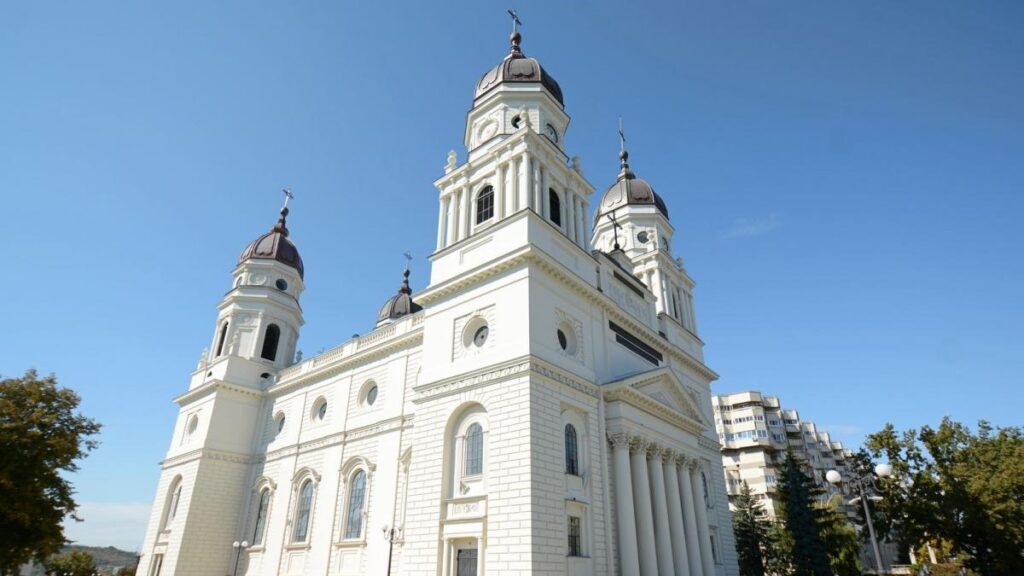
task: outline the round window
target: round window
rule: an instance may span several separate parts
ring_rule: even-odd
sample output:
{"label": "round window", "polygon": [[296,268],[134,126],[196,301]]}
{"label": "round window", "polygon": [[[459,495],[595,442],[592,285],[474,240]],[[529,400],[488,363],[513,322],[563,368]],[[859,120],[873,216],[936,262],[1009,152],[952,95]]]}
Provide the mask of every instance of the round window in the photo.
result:
{"label": "round window", "polygon": [[196,430],[198,426],[198,417],[194,414],[190,419],[188,424],[187,431],[188,435],[192,435]]}
{"label": "round window", "polygon": [[276,431],[279,435],[283,430],[285,423],[286,419],[284,413],[278,413],[275,418],[276,426]]}
{"label": "round window", "polygon": [[275,284],[277,288],[278,289],[282,291],[286,291],[288,287],[288,284],[286,280],[282,279],[277,279],[275,283]]}
{"label": "round window", "polygon": [[481,347],[485,344],[489,334],[489,329],[487,325],[485,325],[478,328],[474,333],[473,342],[476,347]]}
{"label": "round window", "polygon": [[325,398],[321,397],[317,401],[314,405],[313,415],[313,419],[316,420],[323,421],[326,416],[328,407],[327,402]]}
{"label": "round window", "polygon": [[520,116],[516,115],[511,121],[511,124],[513,128],[518,129],[520,126],[521,120]]}
{"label": "round window", "polygon": [[577,341],[576,332],[572,325],[568,322],[563,322],[556,328],[556,333],[558,344],[562,351],[571,356],[575,356],[577,351]]}
{"label": "round window", "polygon": [[637,234],[637,239],[640,243],[645,244],[650,240],[648,233],[649,232],[643,231],[642,231]]}
{"label": "round window", "polygon": [[368,389],[366,396],[366,404],[372,406],[375,402],[377,398],[378,392],[378,388],[375,384]]}

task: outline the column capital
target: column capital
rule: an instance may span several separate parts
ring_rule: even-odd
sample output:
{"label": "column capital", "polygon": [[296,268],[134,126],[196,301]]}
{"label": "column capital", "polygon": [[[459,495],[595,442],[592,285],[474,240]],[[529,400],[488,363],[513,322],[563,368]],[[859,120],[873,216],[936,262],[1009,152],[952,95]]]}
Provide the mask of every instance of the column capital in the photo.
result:
{"label": "column capital", "polygon": [[629,434],[625,432],[614,432],[616,433],[608,432],[607,437],[608,441],[612,444],[613,448],[618,448],[629,447],[633,437]]}
{"label": "column capital", "polygon": [[662,449],[660,455],[662,459],[664,464],[670,464],[674,462],[678,454],[674,449],[666,447]]}
{"label": "column capital", "polygon": [[631,453],[646,453],[647,448],[652,443],[647,439],[640,436],[632,436],[631,449]]}

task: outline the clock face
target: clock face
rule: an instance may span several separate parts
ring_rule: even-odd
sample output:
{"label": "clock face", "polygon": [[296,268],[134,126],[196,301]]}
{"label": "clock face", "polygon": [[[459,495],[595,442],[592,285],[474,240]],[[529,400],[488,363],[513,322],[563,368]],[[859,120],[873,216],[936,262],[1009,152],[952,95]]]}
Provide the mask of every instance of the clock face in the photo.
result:
{"label": "clock face", "polygon": [[558,143],[558,132],[551,124],[547,124],[545,130],[546,134],[553,142]]}

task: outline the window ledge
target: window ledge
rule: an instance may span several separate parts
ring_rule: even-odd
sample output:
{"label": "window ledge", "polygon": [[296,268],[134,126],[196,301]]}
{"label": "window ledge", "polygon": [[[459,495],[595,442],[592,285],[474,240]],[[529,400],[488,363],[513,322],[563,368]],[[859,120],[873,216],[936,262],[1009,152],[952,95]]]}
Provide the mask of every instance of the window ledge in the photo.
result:
{"label": "window ledge", "polygon": [[366,545],[366,541],[364,537],[359,539],[347,540],[338,541],[333,544],[337,548],[364,548]]}
{"label": "window ledge", "polygon": [[286,550],[308,550],[311,548],[311,544],[308,542],[303,542],[301,543],[295,543],[287,544],[285,547]]}

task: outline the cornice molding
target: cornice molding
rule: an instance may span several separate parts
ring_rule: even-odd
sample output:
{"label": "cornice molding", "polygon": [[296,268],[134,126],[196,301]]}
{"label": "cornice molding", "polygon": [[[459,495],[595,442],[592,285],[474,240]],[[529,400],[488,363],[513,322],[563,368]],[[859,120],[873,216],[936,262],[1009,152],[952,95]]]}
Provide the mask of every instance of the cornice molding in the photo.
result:
{"label": "cornice molding", "polygon": [[609,390],[605,390],[603,396],[606,402],[622,401],[664,421],[676,426],[698,437],[702,437],[704,428],[701,424],[672,409],[653,398],[628,386],[618,386]]}
{"label": "cornice molding", "polygon": [[396,416],[348,431],[337,432],[309,441],[284,447],[258,455],[254,461],[265,462],[338,445],[342,445],[405,428],[407,424],[411,424],[411,418]]}
{"label": "cornice molding", "polygon": [[199,460],[210,460],[223,461],[240,464],[250,464],[257,460],[252,455],[232,452],[200,448],[172,457],[166,459],[161,462],[161,469],[166,469],[194,461]]}
{"label": "cornice molding", "polygon": [[306,371],[293,378],[287,378],[279,382],[267,390],[265,394],[274,396],[283,394],[303,385],[324,380],[352,368],[371,362],[380,358],[401,350],[412,348],[422,343],[423,334],[422,321],[412,323],[413,329],[391,340],[385,340],[373,345],[367,349],[358,351],[349,356],[343,356],[335,360],[327,362],[319,366],[314,365]]}
{"label": "cornice molding", "polygon": [[440,397],[448,396],[457,393],[478,388],[488,384],[513,378],[529,371],[531,366],[530,360],[526,357],[521,357],[498,365],[448,378],[415,386],[413,389],[418,395],[412,402],[419,404]]}

